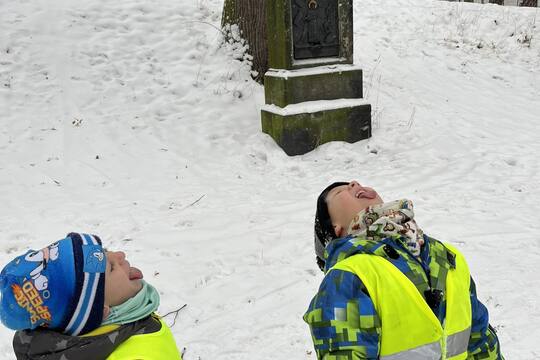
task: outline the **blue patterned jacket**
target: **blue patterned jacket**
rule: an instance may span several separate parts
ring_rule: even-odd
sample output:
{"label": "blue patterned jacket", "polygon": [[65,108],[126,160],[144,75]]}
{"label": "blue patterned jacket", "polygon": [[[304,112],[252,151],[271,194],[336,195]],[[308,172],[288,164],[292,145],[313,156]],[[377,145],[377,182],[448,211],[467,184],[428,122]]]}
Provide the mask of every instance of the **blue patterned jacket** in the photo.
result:
{"label": "blue patterned jacket", "polygon": [[[430,287],[444,292],[447,272],[452,266],[452,255],[441,242],[424,235],[425,241],[419,260],[415,257],[397,241],[387,238],[379,241],[350,236],[332,241],[327,247],[326,274],[317,294],[311,302],[304,318],[310,327],[318,359],[329,360],[377,360],[379,353],[379,342],[381,331],[381,320],[363,283],[355,274],[340,270],[327,271],[341,260],[356,254],[373,254],[386,258],[411,280],[422,295]],[[499,342],[495,331],[489,324],[488,312],[485,306],[478,300],[475,285],[471,278],[470,294],[472,309],[472,326],[468,349],[468,360],[504,360],[500,352]],[[431,307],[442,325],[444,320],[446,306],[444,298],[438,305]],[[337,308],[345,310],[353,304],[355,311],[338,324],[335,316]],[[354,341],[350,341],[347,335],[350,331],[356,334]],[[332,326],[330,320],[336,326]]]}

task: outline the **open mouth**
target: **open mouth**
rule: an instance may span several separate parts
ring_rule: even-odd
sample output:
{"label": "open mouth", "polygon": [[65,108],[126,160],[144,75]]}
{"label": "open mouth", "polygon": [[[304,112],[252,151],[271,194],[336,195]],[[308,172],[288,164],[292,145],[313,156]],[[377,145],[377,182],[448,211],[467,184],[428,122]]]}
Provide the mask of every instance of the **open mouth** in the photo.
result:
{"label": "open mouth", "polygon": [[132,280],[136,280],[143,279],[143,275],[140,269],[134,267],[130,267],[129,274],[129,279]]}
{"label": "open mouth", "polygon": [[374,199],[377,195],[377,194],[374,189],[368,188],[364,188],[355,193],[355,197],[358,199],[364,198],[367,199]]}

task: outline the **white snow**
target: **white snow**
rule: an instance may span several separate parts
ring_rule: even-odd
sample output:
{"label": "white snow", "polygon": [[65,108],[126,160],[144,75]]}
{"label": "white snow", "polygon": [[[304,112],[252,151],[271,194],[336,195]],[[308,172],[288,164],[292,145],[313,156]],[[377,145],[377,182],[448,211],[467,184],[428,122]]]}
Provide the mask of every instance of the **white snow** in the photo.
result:
{"label": "white snow", "polygon": [[347,59],[342,57],[325,57],[323,58],[314,58],[308,59],[294,60],[293,58],[293,65],[296,66],[309,66],[309,65],[313,66],[313,65],[330,63],[339,62],[343,62],[347,61]]}
{"label": "white snow", "polygon": [[[186,347],[185,359],[315,359],[309,331],[301,318],[322,277],[315,264],[312,243],[315,198],[330,181],[356,179],[377,189],[385,200],[407,197],[415,202],[418,223],[428,234],[459,246],[468,259],[481,298],[490,310],[491,322],[498,330],[507,360],[540,359],[537,343],[540,338],[540,224],[535,218],[540,212],[540,165],[540,28],[537,23],[538,9],[424,0],[355,0],[355,64],[364,68],[364,95],[373,107],[373,139],[353,144],[329,143],[304,156],[288,157],[260,129],[260,109],[264,102],[263,88],[252,81],[241,44],[220,45],[222,36],[219,28],[222,0],[30,1],[0,1],[0,265],[29,248],[39,248],[75,230],[99,234],[109,248],[126,250],[128,257],[162,293],[162,314],[188,304],[171,328],[180,348]],[[0,359],[15,359],[11,349],[12,332],[1,327]]]}
{"label": "white snow", "polygon": [[363,68],[357,65],[343,64],[336,64],[334,65],[328,65],[297,69],[293,70],[279,69],[270,69],[265,75],[267,76],[284,78],[297,77],[311,75],[341,73],[351,71],[360,70]]}
{"label": "white snow", "polygon": [[266,104],[262,106],[262,110],[285,116],[303,113],[314,113],[329,110],[353,107],[369,104],[369,102],[364,99],[337,99],[333,100],[328,100],[308,101],[300,103],[288,105],[282,108],[273,104]]}

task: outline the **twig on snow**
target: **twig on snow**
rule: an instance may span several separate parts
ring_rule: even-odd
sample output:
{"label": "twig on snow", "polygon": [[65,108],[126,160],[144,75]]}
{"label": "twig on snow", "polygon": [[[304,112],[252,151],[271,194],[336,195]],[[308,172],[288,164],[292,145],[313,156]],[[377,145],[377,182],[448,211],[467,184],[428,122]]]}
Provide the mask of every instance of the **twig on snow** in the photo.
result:
{"label": "twig on snow", "polygon": [[197,199],[197,200],[192,203],[188,205],[181,209],[184,210],[190,207],[195,205],[196,204],[206,196],[206,194],[204,194]]}
{"label": "twig on snow", "polygon": [[212,24],[208,22],[202,21],[192,20],[194,21],[188,21],[184,23],[198,23],[208,25],[212,27],[218,31],[221,32],[224,37],[227,35],[223,30]]}
{"label": "twig on snow", "polygon": [[188,305],[186,304],[185,304],[176,310],[174,310],[162,316],[162,318],[166,318],[165,317],[174,313],[174,316],[172,325],[169,327],[173,327],[175,325],[177,317],[178,317],[178,313],[182,310]]}

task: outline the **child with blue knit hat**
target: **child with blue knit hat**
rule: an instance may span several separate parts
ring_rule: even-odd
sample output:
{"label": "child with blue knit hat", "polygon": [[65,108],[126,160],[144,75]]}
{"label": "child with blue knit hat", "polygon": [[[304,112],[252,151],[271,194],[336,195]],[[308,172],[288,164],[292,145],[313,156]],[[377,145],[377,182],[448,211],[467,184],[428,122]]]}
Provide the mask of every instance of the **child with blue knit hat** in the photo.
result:
{"label": "child with blue knit hat", "polygon": [[4,267],[0,274],[0,319],[5,326],[16,331],[13,342],[17,359],[64,360],[106,360],[177,360],[181,359],[169,327],[154,313],[159,305],[159,295],[155,288],[143,280],[142,272],[127,261],[123,252],[105,251],[100,240],[96,235],[71,233],[67,237],[38,251],[30,251],[17,257]]}

